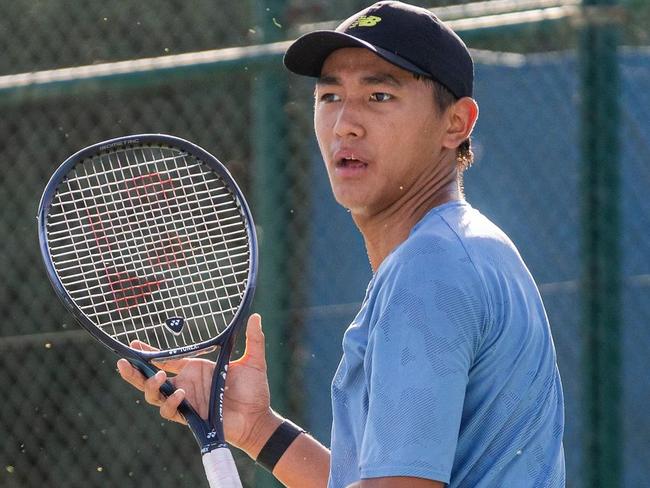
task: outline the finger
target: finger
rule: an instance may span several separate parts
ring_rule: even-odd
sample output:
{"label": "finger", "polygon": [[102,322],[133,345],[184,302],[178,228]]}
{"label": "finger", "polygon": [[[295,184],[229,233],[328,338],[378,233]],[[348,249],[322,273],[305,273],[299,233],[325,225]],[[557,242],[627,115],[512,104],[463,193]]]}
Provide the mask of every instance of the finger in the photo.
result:
{"label": "finger", "polygon": [[160,408],[160,415],[165,419],[182,423],[186,423],[184,417],[178,412],[178,408],[180,404],[185,398],[185,391],[182,389],[178,389],[164,401]]}
{"label": "finger", "polygon": [[265,338],[262,329],[262,325],[261,316],[258,314],[252,314],[249,318],[246,330],[246,342],[244,354],[241,359],[255,364],[259,367],[266,368],[265,353]]}
{"label": "finger", "polygon": [[189,359],[190,358],[183,358],[179,359],[160,361],[152,361],[153,365],[160,369],[170,373],[177,374],[185,367]]}
{"label": "finger", "polygon": [[160,392],[160,388],[165,381],[167,377],[165,371],[158,371],[155,375],[148,379],[144,383],[144,393],[145,399],[148,403],[152,405],[159,406],[163,403],[165,399],[164,395]]}
{"label": "finger", "polygon": [[141,391],[145,391],[144,390],[145,377],[125,359],[119,359],[117,362],[117,368],[120,375],[125,381]]}
{"label": "finger", "polygon": [[154,351],[159,351],[159,349],[144,342],[137,340],[135,340],[130,343],[130,347],[137,350],[153,352]]}
{"label": "finger", "polygon": [[[152,361],[152,363],[158,368],[172,373],[177,374],[185,367],[187,361],[187,357],[182,359],[171,360],[165,361]],[[135,340],[130,343],[130,347],[138,350],[150,352],[155,352],[160,350],[144,342],[137,340]]]}

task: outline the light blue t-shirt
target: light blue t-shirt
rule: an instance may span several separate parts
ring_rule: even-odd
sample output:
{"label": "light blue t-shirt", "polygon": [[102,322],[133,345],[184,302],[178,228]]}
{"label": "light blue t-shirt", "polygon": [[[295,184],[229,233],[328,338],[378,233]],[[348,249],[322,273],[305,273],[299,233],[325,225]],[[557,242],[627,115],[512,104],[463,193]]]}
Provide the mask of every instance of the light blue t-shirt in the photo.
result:
{"label": "light blue t-shirt", "polygon": [[513,244],[504,233],[466,202],[452,202],[431,210],[414,228],[409,237],[386,258],[370,281],[362,307],[343,337],[343,356],[332,384],[333,418],[329,488],[342,488],[362,478],[409,476],[442,481],[455,488],[501,488],[564,487],[565,473],[562,439],[564,426],[563,395],[550,328],[537,287]]}

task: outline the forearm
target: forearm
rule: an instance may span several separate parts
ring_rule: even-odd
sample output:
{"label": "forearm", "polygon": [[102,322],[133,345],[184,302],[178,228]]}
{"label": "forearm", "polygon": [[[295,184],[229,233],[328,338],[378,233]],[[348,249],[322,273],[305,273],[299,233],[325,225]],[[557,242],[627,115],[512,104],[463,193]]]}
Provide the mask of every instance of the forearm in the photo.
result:
{"label": "forearm", "polygon": [[[291,444],[276,464],[273,470],[273,475],[287,487],[326,488],[329,474],[330,454],[328,449],[311,436],[307,434],[300,434]],[[275,415],[265,421],[263,426],[259,427],[256,439],[250,448],[245,450],[251,458],[256,459],[263,446],[283,420],[280,416]]]}
{"label": "forearm", "polygon": [[286,486],[293,488],[325,488],[328,482],[330,458],[329,450],[308,434],[301,434],[291,445],[276,465],[273,471],[274,476]]}

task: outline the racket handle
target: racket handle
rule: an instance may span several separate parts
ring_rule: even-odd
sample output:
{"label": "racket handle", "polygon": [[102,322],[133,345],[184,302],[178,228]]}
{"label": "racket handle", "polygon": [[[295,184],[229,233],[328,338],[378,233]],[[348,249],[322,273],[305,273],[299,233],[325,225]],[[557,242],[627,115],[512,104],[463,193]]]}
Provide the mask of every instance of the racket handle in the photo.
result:
{"label": "racket handle", "polygon": [[202,457],[207,479],[208,479],[210,488],[242,488],[242,486],[234,460],[231,451],[226,447],[220,447],[202,455]]}

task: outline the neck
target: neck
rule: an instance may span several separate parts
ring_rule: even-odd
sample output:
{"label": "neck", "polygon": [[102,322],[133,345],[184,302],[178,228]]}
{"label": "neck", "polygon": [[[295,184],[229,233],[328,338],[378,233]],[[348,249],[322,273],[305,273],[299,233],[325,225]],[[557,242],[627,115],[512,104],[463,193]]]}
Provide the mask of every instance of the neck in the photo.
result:
{"label": "neck", "polygon": [[436,179],[434,174],[431,181],[426,184],[410,190],[399,200],[389,207],[374,215],[352,214],[353,219],[363,236],[371,266],[374,273],[386,257],[398,246],[407,239],[412,229],[424,216],[431,209],[451,201],[458,201],[463,198],[457,175],[455,170],[441,179]]}

